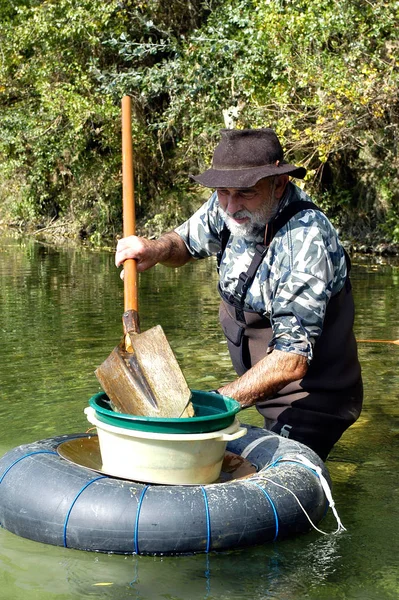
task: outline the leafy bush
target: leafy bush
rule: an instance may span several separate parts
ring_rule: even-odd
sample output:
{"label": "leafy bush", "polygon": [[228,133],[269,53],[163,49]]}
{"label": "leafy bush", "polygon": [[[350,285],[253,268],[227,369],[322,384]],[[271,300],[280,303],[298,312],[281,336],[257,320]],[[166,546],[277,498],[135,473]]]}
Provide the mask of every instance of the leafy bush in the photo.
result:
{"label": "leafy bush", "polygon": [[308,166],[306,188],[324,205],[340,227],[360,233],[359,220],[363,220],[366,230],[378,225],[387,239],[397,240],[398,190],[398,32],[399,2],[351,0],[229,0],[212,2],[173,0],[108,1],[90,0],[22,0],[2,6],[3,63],[0,69],[0,107],[2,123],[0,142],[2,185],[0,195],[4,212],[28,223],[64,215],[98,241],[120,229],[120,98],[127,92],[133,97],[136,186],[139,219],[154,233],[185,217],[195,203],[186,173],[202,170],[209,164],[218,133],[223,126],[247,127],[272,126],[279,133],[289,159]]}

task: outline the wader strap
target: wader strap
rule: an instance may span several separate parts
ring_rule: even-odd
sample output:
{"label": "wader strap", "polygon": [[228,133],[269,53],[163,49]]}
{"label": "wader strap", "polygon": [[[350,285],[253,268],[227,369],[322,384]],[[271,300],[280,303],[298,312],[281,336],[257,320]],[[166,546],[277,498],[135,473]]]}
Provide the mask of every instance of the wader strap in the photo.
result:
{"label": "wader strap", "polygon": [[220,235],[221,248],[219,252],[217,254],[217,268],[219,272],[219,270],[222,258],[226,248],[228,241],[230,237],[231,233],[226,224],[224,224],[223,228]]}
{"label": "wader strap", "polygon": [[257,244],[255,248],[255,254],[247,271],[240,274],[238,279],[238,283],[233,294],[227,294],[222,291],[219,284],[219,292],[223,299],[225,299],[228,303],[234,307],[237,321],[244,323],[246,323],[244,312],[244,303],[247,292],[253,281],[257,271],[265,256],[268,248],[262,244]]}
{"label": "wader strap", "polygon": [[267,246],[269,246],[274,237],[279,230],[295,215],[299,212],[310,209],[315,210],[322,212],[320,208],[316,207],[318,206],[312,202],[303,200],[296,200],[286,206],[276,218],[268,224],[267,238],[265,242]]}
{"label": "wader strap", "polygon": [[238,280],[234,295],[238,300],[241,305],[243,305],[247,292],[253,281],[257,271],[265,256],[267,252],[268,247],[262,244],[257,244],[255,248],[255,253],[250,265],[247,271],[240,274]]}

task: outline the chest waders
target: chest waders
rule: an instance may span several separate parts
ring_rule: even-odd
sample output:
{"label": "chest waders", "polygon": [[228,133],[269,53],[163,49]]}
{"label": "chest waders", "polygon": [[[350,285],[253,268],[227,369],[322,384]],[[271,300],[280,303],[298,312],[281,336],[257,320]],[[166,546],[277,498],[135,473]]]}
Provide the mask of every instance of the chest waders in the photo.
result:
{"label": "chest waders", "polygon": [[[331,297],[327,307],[322,332],[314,347],[313,358],[304,378],[287,385],[276,394],[257,403],[256,408],[265,419],[265,427],[283,436],[302,442],[317,452],[323,460],[347,428],[356,421],[361,411],[363,392],[360,366],[357,355],[357,346],[353,332],[354,306],[349,276],[350,260],[345,252],[348,272],[345,284],[339,293]],[[247,272],[241,273],[234,294],[227,294],[218,289],[222,299],[219,311],[220,322],[226,338],[232,362],[239,377],[266,356],[267,350],[273,336],[270,320],[254,310],[244,309],[245,297],[266,254],[274,236],[295,214],[305,209],[320,210],[312,202],[296,201],[287,206],[273,222],[268,225],[264,244],[257,244],[255,254]],[[225,228],[221,235],[222,246],[218,258],[220,263],[230,235],[229,229]]]}

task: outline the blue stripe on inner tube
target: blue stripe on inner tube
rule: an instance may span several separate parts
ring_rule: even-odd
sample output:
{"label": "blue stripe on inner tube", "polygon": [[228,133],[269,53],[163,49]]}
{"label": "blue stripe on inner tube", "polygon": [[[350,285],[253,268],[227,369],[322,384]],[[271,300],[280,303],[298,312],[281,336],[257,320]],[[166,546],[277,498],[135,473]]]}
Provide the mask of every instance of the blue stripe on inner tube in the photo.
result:
{"label": "blue stripe on inner tube", "polygon": [[4,478],[9,471],[18,463],[27,457],[39,454],[53,454],[57,455],[57,453],[53,451],[44,450],[42,451],[35,451],[24,455],[18,459],[13,462],[5,471],[0,479],[0,484],[1,484]]}
{"label": "blue stripe on inner tube", "polygon": [[63,543],[65,548],[67,548],[67,527],[70,515],[73,507],[78,499],[85,489],[93,483],[99,480],[106,478],[109,478],[106,476],[100,476],[86,483],[78,493],[75,497],[67,513],[64,524],[63,533]]}
{"label": "blue stripe on inner tube", "polygon": [[149,485],[145,485],[144,489],[142,491],[139,501],[137,510],[135,523],[134,540],[134,553],[139,554],[138,534],[139,526],[139,519],[143,501],[146,492],[150,486]]}

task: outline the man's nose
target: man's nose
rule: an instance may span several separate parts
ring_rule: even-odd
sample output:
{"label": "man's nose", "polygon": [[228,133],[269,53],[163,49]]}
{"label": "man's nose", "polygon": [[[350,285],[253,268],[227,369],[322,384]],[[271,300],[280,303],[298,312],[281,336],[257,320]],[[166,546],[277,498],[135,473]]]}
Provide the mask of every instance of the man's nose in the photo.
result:
{"label": "man's nose", "polygon": [[227,209],[229,213],[234,213],[243,208],[241,202],[241,200],[238,194],[234,192],[231,192],[228,197]]}

